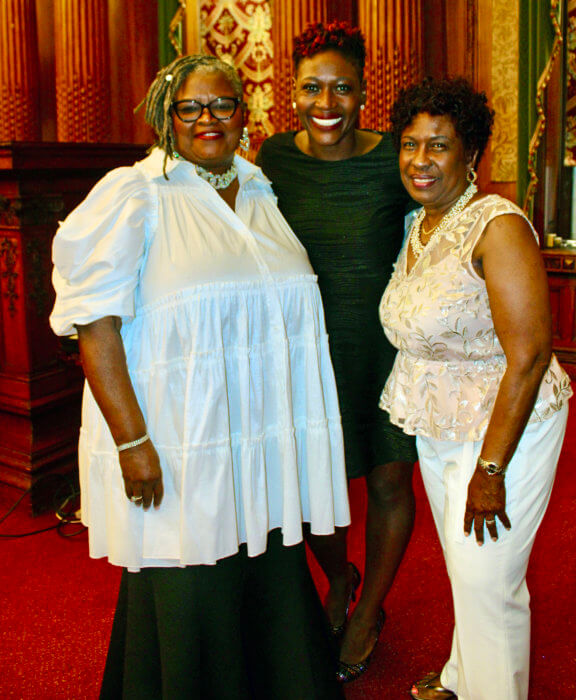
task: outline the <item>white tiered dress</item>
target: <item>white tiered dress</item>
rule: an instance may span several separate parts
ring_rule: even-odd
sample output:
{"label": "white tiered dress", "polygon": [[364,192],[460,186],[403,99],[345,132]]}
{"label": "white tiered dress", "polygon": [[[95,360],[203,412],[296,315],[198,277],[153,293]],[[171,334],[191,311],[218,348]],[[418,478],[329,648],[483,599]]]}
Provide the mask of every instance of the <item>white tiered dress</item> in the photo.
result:
{"label": "white tiered dress", "polygon": [[58,296],[50,321],[57,335],[74,334],[75,327],[109,315],[120,316],[129,372],[162,466],[165,495],[160,509],[144,511],[126,499],[117,453],[109,429],[89,389],[85,388],[79,451],[83,522],[89,527],[91,557],[107,557],[111,563],[136,571],[142,568],[210,564],[236,553],[244,542],[251,557],[265,552],[268,531],[280,527],[287,547],[302,541],[302,521],[309,522],[313,533],[328,534],[350,522],[339,411],[319,290],[305,251],[278,210],[268,181],[258,168],[236,155],[240,186],[234,212],[188,162],[168,160],[167,179],[162,174],[163,152],[156,149],[143,162],[108,173],[61,226],[54,241],[54,285]]}

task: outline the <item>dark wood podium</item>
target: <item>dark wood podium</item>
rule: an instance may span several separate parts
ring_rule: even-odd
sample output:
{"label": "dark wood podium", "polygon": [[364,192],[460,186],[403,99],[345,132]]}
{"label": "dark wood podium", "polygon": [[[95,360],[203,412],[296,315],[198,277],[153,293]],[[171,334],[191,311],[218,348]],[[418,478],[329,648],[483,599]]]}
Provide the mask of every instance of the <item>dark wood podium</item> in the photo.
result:
{"label": "dark wood podium", "polygon": [[58,224],[85,196],[97,180],[114,167],[131,164],[145,155],[145,146],[126,144],[92,144],[27,142],[12,142],[0,145],[0,489],[7,484],[22,490],[30,488],[33,514],[48,505],[51,479],[40,478],[50,474],[63,474],[75,471],[83,376],[72,348],[52,333],[48,320],[55,296],[51,284],[51,243]]}

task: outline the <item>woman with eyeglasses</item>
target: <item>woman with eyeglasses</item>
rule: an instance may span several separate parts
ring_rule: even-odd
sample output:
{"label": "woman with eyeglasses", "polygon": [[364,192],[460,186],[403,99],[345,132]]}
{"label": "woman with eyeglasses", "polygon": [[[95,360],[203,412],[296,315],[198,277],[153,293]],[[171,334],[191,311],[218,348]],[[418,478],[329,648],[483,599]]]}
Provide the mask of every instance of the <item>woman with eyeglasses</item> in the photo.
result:
{"label": "woman with eyeglasses", "polygon": [[159,72],[146,97],[146,120],[156,130],[157,142],[145,160],[107,174],[62,225],[54,242],[56,304],[50,320],[57,335],[78,334],[86,378],[79,452],[83,520],[89,529],[90,554],[124,568],[101,694],[105,698],[323,699],[341,697],[321,608],[304,558],[303,520],[315,534],[328,534],[349,522],[341,427],[319,291],[307,255],[279,211],[269,183],[258,168],[234,153],[242,142],[246,111],[236,70],[212,56],[181,57]]}
{"label": "woman with eyeglasses", "polygon": [[367,491],[366,548],[363,585],[353,612],[349,610],[360,583],[360,573],[353,562],[348,561],[345,528],[326,538],[311,533],[307,540],[330,583],[325,607],[333,637],[341,644],[338,677],[341,682],[353,681],[366,671],[384,621],[383,601],[391,587],[410,538],[414,519],[412,472],[416,457],[415,440],[390,423],[388,415],[378,409],[379,392],[392,368],[396,351],[382,334],[378,319],[378,304],[402,244],[405,214],[411,202],[403,187],[390,134],[358,128],[358,119],[367,97],[364,73],[366,53],[361,31],[343,22],[310,25],[294,42],[294,106],[303,127],[298,131],[276,134],[262,144],[258,161],[278,197],[278,206],[309,254],[322,294],[342,417],[348,478],[365,478]]}

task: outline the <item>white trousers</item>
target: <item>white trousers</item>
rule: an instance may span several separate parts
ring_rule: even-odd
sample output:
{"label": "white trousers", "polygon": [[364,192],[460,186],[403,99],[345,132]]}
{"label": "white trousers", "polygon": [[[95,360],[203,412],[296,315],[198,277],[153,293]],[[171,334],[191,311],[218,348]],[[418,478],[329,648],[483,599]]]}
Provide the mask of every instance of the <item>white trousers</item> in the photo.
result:
{"label": "white trousers", "polygon": [[484,546],[477,545],[473,528],[470,537],[465,536],[463,526],[468,486],[483,442],[456,443],[417,436],[417,446],[422,476],[443,550],[452,589],[455,618],[451,655],[441,674],[442,685],[456,693],[460,700],[526,700],[528,693],[530,630],[529,594],[526,583],[526,571],[535,536],[548,504],[566,427],[568,408],[564,407],[549,420],[527,426],[508,468],[506,478],[507,503],[506,511],[513,527],[507,532],[497,519],[498,541],[493,543],[486,530]]}

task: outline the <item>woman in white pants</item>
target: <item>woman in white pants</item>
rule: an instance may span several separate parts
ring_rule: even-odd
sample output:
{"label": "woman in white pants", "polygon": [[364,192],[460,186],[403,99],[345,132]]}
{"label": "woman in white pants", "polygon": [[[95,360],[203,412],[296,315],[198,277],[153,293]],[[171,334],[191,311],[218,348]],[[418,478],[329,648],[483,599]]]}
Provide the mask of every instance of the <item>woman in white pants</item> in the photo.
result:
{"label": "woman in white pants", "polygon": [[571,394],[570,381],[551,352],[551,327],[547,282],[534,229],[518,207],[500,196],[478,193],[475,169],[490,135],[493,117],[483,94],[476,93],[465,80],[425,80],[401,93],[392,111],[393,135],[399,154],[401,176],[408,193],[424,206],[415,217],[380,306],[380,317],[389,340],[399,351],[379,404],[406,433],[416,435],[420,465],[450,577],[456,622],[450,658],[440,673],[431,673],[412,687],[412,697],[428,700],[458,697],[462,700],[524,700],[528,694],[530,615],[526,571],[534,539],[548,503],[567,421],[567,403]]}

